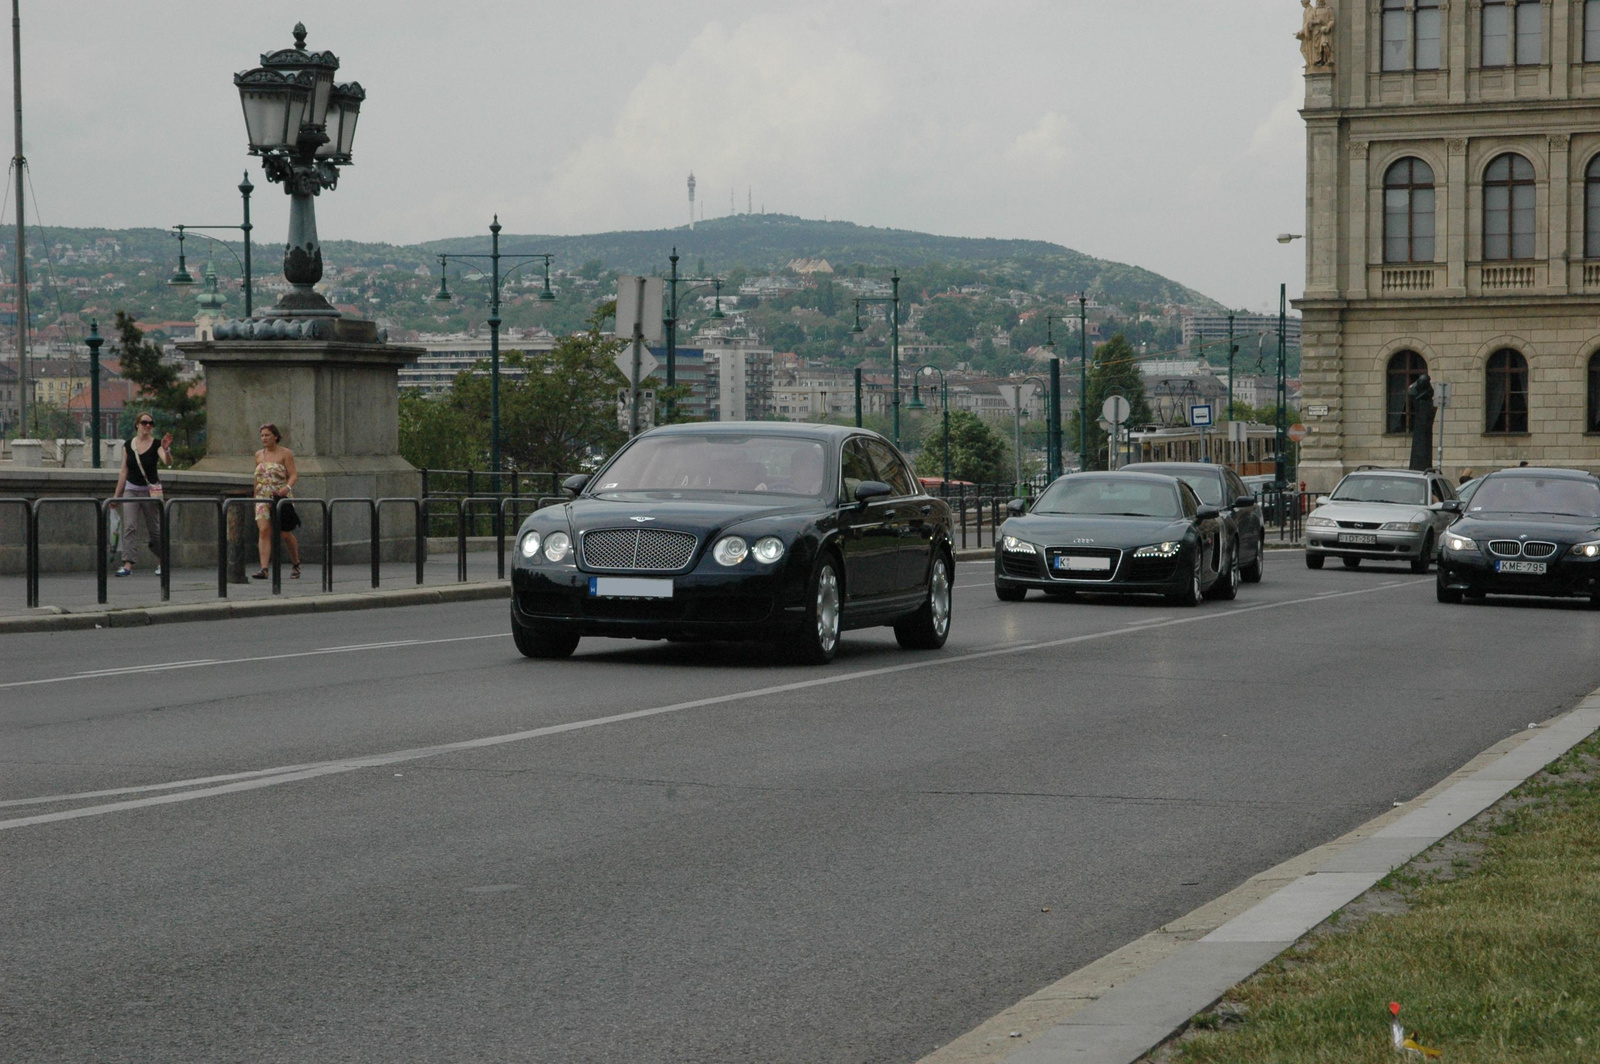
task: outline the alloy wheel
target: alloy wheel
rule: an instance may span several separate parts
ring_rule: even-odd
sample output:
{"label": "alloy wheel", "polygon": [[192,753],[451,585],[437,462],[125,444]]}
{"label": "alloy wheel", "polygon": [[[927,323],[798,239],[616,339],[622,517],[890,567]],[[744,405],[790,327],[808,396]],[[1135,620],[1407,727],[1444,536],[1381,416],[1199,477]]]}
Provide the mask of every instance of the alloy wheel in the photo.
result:
{"label": "alloy wheel", "polygon": [[820,648],[826,653],[831,653],[838,641],[840,628],[840,606],[839,587],[837,577],[831,565],[825,565],[817,576],[816,607],[817,641]]}
{"label": "alloy wheel", "polygon": [[932,623],[935,632],[942,638],[946,632],[950,623],[951,611],[951,588],[947,566],[942,558],[935,561],[930,584],[930,607]]}

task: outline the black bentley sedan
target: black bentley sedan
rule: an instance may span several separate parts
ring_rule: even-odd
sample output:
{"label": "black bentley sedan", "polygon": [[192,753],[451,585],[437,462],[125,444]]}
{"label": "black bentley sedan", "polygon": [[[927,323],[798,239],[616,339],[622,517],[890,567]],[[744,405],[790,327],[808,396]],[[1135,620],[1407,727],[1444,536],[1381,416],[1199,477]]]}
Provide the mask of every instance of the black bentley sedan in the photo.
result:
{"label": "black bentley sedan", "polygon": [[762,640],[780,644],[803,662],[831,661],[845,629],[892,624],[901,647],[936,650],[947,641],[952,609],[952,520],[948,505],[924,492],[905,458],[882,436],[860,429],[789,423],[729,422],[667,426],[636,436],[592,476],[571,477],[566,486],[574,498],[532,513],[519,529],[512,580],[511,624],[518,649],[528,657],[568,657],[584,635],[648,639]]}
{"label": "black bentley sedan", "polygon": [[1202,597],[1235,598],[1240,578],[1238,556],[1231,552],[1219,508],[1203,504],[1189,485],[1173,477],[1150,472],[1071,473],[1052,482],[1028,511],[1019,499],[1009,504],[1012,516],[999,528],[995,559],[995,589],[1001,601],[1021,601],[1032,588],[1057,597],[1071,597],[1080,592],[1162,594],[1176,605],[1195,606]]}
{"label": "black bentley sedan", "polygon": [[1600,608],[1600,479],[1579,470],[1521,467],[1494,472],[1482,478],[1463,515],[1446,528],[1437,564],[1437,601],[1457,604],[1462,598],[1481,599],[1487,594],[1587,597],[1590,607]]}
{"label": "black bentley sedan", "polygon": [[1217,508],[1228,533],[1230,552],[1237,558],[1242,579],[1249,584],[1262,580],[1264,568],[1266,528],[1256,497],[1233,470],[1219,464],[1200,462],[1136,462],[1122,467],[1126,471],[1158,473],[1176,477],[1191,487],[1203,505]]}

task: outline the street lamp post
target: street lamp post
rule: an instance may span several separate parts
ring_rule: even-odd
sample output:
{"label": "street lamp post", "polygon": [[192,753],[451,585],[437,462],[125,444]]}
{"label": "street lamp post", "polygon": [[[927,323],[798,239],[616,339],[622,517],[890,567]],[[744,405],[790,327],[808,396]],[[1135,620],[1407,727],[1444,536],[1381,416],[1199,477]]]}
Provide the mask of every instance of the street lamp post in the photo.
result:
{"label": "street lamp post", "polygon": [[1080,469],[1089,470],[1087,443],[1087,415],[1088,411],[1087,386],[1086,293],[1079,294],[1080,345]]}
{"label": "street lamp post", "polygon": [[[668,315],[663,319],[666,348],[666,387],[670,394],[676,383],[676,333],[678,318],[678,284],[689,283],[693,286],[683,291],[685,296],[702,287],[714,286],[718,298],[711,318],[720,319],[725,317],[720,308],[720,290],[723,278],[679,278],[677,266],[679,257],[674,246],[669,257],[671,267],[668,279]],[[675,413],[675,399],[669,398],[667,405],[667,416],[669,423]]]}
{"label": "street lamp post", "polygon": [[[207,226],[180,224],[171,227],[177,231],[179,246],[179,263],[176,271],[168,283],[175,286],[186,286],[196,283],[187,270],[184,258],[184,239],[187,230],[237,230],[243,233],[243,257],[240,263],[242,274],[242,286],[244,298],[244,318],[253,317],[253,292],[251,247],[250,196],[254,189],[246,172],[239,188],[243,202],[243,222],[237,225],[211,225]],[[222,241],[208,236],[204,238],[219,244],[233,254],[232,248]]]}
{"label": "street lamp post", "polygon": [[1060,315],[1047,314],[1047,336],[1046,345],[1052,352],[1050,363],[1050,392],[1048,436],[1049,454],[1048,474],[1051,481],[1061,475],[1064,469],[1063,452],[1063,437],[1060,368],[1060,359],[1054,355],[1056,346],[1053,337],[1053,321],[1062,319]]}
{"label": "street lamp post", "polygon": [[284,276],[293,286],[266,315],[277,318],[339,318],[339,314],[313,286],[322,278],[322,254],[315,223],[314,202],[320,191],[337,187],[340,166],[349,164],[358,117],[366,94],[360,83],[334,84],[340,60],[332,53],[307,51],[305,26],[298,22],[294,29],[295,46],[261,55],[261,66],[235,75],[245,118],[251,154],[261,157],[268,180],[282,184],[291,201],[289,231],[284,260]]}
{"label": "street lamp post", "polygon": [[491,491],[500,491],[501,456],[500,395],[500,354],[499,343],[501,288],[502,282],[519,269],[537,262],[542,263],[544,271],[544,286],[538,297],[540,301],[552,301],[555,297],[550,286],[550,264],[553,257],[552,253],[521,253],[510,257],[517,260],[502,276],[499,237],[502,228],[495,213],[490,227],[491,249],[489,254],[465,253],[439,254],[441,285],[434,301],[449,303],[452,298],[447,286],[448,262],[453,259],[488,259],[491,264],[490,312],[487,322],[490,328],[491,354]]}
{"label": "street lamp post", "polygon": [[100,375],[99,351],[104,341],[98,332],[97,320],[92,319],[90,333],[85,342],[89,349],[90,373],[90,384],[92,467],[97,469],[102,467],[101,446]]}
{"label": "street lamp post", "polygon": [[892,292],[891,297],[862,297],[854,299],[856,319],[853,332],[863,332],[860,320],[860,309],[863,304],[880,303],[890,307],[889,319],[891,338],[892,388],[892,440],[897,448],[900,443],[900,369],[898,323],[899,284],[900,280],[897,270],[891,276]]}
{"label": "street lamp post", "polygon": [[[920,367],[918,374],[923,375],[938,374],[940,385],[942,417],[942,473],[944,492],[948,494],[951,475],[950,462],[950,430],[947,380],[943,371],[937,367],[929,364]],[[913,395],[908,408],[916,412],[925,408],[920,398],[917,379],[915,374],[913,380]]]}
{"label": "street lamp post", "polygon": [[1042,388],[1046,387],[1046,382],[1034,375],[1029,375],[1020,382],[1010,385],[1013,390],[1013,402],[1015,427],[1014,431],[1015,445],[1014,451],[1015,479],[1016,488],[1019,494],[1023,491],[1020,432],[1022,412],[1022,402],[1021,398],[1023,386],[1032,381]]}
{"label": "street lamp post", "polygon": [[1286,326],[1286,284],[1280,284],[1280,304],[1277,341],[1278,349],[1276,392],[1277,403],[1276,432],[1275,481],[1281,491],[1287,483],[1286,449],[1287,445],[1287,416],[1286,353],[1285,348]]}

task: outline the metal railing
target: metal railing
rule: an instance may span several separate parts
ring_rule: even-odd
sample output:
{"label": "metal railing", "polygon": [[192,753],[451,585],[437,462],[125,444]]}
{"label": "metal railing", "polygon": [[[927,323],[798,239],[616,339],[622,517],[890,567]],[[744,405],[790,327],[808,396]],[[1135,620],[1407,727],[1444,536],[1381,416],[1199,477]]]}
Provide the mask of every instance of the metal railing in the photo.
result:
{"label": "metal railing", "polygon": [[[420,469],[422,498],[454,501],[462,499],[546,498],[561,494],[561,484],[572,473],[533,471],[504,471],[498,474],[499,489],[495,490],[496,474],[490,471],[434,469]],[[468,534],[503,536],[501,509],[475,514]],[[433,509],[430,513],[429,533],[436,535],[459,534],[459,522],[453,526],[449,524],[450,512]],[[435,524],[434,517],[443,523]]]}

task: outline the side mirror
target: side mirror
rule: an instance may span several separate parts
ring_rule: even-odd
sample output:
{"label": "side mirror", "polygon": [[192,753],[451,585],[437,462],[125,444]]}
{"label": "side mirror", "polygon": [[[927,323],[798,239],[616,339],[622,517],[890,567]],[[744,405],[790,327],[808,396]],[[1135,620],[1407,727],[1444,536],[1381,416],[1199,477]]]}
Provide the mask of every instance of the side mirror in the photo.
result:
{"label": "side mirror", "polygon": [[1203,506],[1196,511],[1196,518],[1199,520],[1212,520],[1221,517],[1221,512],[1217,507]]}
{"label": "side mirror", "polygon": [[567,478],[563,481],[562,486],[563,490],[575,495],[582,491],[591,478],[591,474],[578,474]]}
{"label": "side mirror", "polygon": [[857,503],[864,504],[875,498],[888,497],[894,490],[887,484],[879,481],[861,481],[856,490],[855,496]]}
{"label": "side mirror", "polygon": [[1257,506],[1257,499],[1252,495],[1243,495],[1236,498],[1233,504],[1234,508],[1247,508]]}
{"label": "side mirror", "polygon": [[1331,501],[1330,496],[1323,495],[1316,498],[1316,505],[1319,506],[1326,505]]}
{"label": "side mirror", "polygon": [[1009,516],[1022,516],[1026,514],[1027,510],[1027,500],[1019,498],[1013,498],[1007,502],[1006,509]]}
{"label": "side mirror", "polygon": [[1460,500],[1443,500],[1433,505],[1431,508],[1441,512],[1453,513],[1458,514],[1462,512],[1463,508]]}

